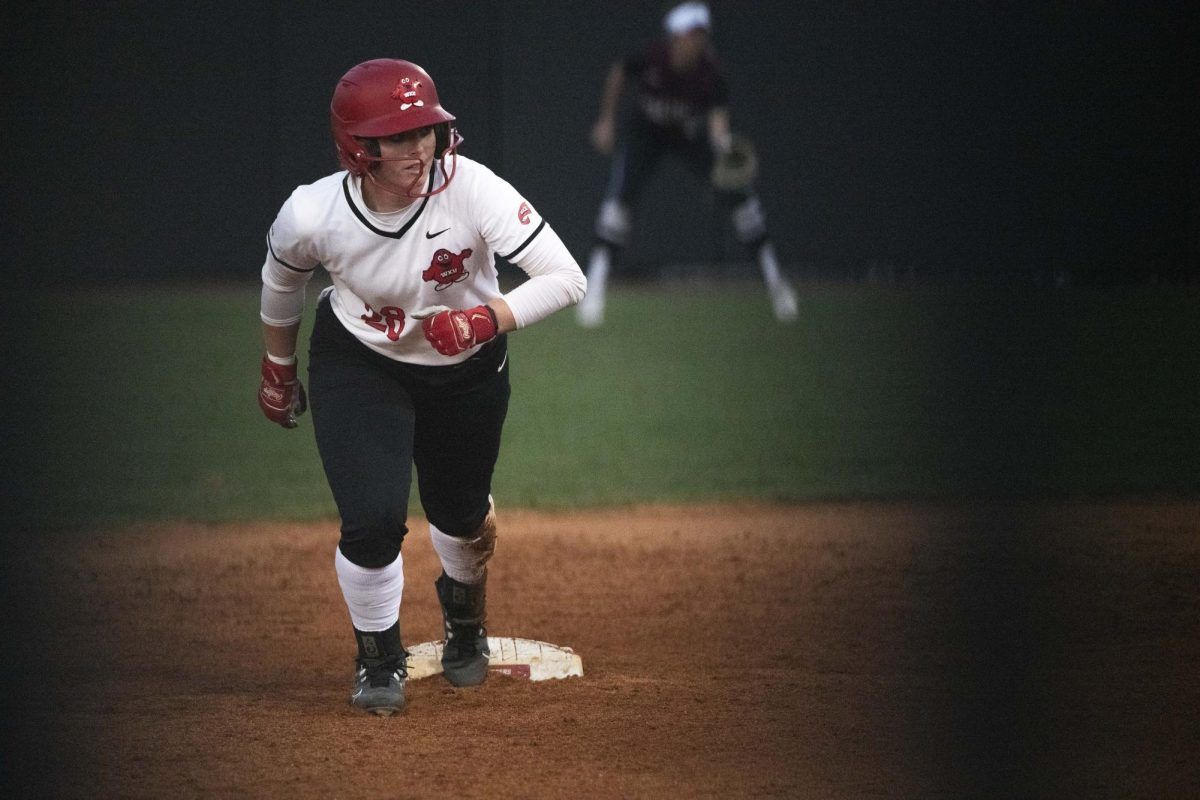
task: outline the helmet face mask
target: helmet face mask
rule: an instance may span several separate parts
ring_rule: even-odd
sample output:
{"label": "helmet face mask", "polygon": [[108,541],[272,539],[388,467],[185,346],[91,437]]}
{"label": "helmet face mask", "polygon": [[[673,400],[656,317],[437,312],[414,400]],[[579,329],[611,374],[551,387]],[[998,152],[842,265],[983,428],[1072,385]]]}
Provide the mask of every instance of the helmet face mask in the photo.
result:
{"label": "helmet face mask", "polygon": [[[429,163],[419,157],[406,155],[382,157],[378,138],[355,138],[356,147],[352,154],[357,169],[347,168],[353,173],[371,182],[388,193],[412,199],[417,199],[435,195],[445,190],[453,179],[457,166],[457,148],[463,139],[449,123],[443,123],[433,127],[434,139],[433,159],[443,178],[441,185],[436,188],[422,187],[422,183],[432,182],[428,171]],[[399,163],[408,162],[417,166],[417,174],[405,184],[395,183],[380,175],[379,165],[386,163]],[[446,155],[451,156],[449,173],[446,164]],[[347,165],[347,159],[342,158],[343,167]],[[343,152],[339,146],[339,156]]]}
{"label": "helmet face mask", "polygon": [[[447,189],[457,169],[457,149],[463,139],[451,124],[456,118],[441,107],[434,82],[421,67],[410,62],[390,59],[379,59],[359,64],[344,75],[336,87],[331,104],[331,128],[339,161],[351,174],[368,179],[388,192],[411,198],[431,196]],[[428,164],[409,156],[385,159],[380,157],[377,142],[369,141],[425,127],[433,127],[435,135],[434,160],[440,164],[444,181],[438,189],[422,191],[418,183],[424,179]],[[417,177],[405,188],[388,182],[376,176],[376,166],[383,161],[419,161],[421,169]],[[453,160],[452,168],[448,173],[445,161],[448,156]]]}

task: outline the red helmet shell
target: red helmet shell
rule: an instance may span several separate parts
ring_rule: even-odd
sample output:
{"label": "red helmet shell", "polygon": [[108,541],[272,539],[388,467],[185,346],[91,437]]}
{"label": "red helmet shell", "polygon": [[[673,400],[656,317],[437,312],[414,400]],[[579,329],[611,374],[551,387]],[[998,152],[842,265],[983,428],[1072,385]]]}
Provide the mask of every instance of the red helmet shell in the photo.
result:
{"label": "red helmet shell", "polygon": [[455,117],[442,108],[434,82],[424,69],[409,61],[393,59],[376,59],[354,66],[338,81],[331,103],[331,128],[341,165],[356,176],[365,174],[371,162],[362,144],[354,137],[375,138],[454,121]]}

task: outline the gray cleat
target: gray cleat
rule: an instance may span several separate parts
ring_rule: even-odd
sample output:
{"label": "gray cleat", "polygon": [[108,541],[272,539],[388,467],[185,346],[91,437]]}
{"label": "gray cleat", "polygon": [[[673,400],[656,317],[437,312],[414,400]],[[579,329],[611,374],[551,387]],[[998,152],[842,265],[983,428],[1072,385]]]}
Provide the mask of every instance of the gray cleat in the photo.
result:
{"label": "gray cleat", "polygon": [[782,278],[768,285],[768,291],[775,317],[778,321],[786,323],[794,322],[798,316],[798,303],[795,290],[787,280]]}
{"label": "gray cleat", "polygon": [[450,683],[456,686],[473,686],[481,684],[486,678],[490,654],[485,624],[485,594],[486,580],[477,584],[465,584],[455,580],[443,573],[435,582],[438,597],[442,607],[446,637],[441,661],[444,675]]}
{"label": "gray cleat", "polygon": [[406,705],[405,686],[407,675],[407,654],[401,643],[398,621],[385,631],[367,632],[355,629],[355,635],[358,646],[355,686],[350,701],[352,706],[380,716],[387,716],[402,711]]}
{"label": "gray cleat", "polygon": [[356,659],[357,666],[355,687],[351,699],[351,705],[379,716],[388,716],[403,710],[406,704],[405,689],[407,671],[404,656],[390,656],[379,659]]}

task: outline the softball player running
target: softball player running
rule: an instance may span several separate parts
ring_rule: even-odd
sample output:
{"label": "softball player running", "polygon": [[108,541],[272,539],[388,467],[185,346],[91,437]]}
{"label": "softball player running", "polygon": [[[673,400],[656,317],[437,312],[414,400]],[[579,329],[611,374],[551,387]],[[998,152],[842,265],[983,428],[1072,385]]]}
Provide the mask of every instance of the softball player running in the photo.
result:
{"label": "softball player running", "polygon": [[[319,297],[309,347],[308,372],[316,442],[342,523],[334,564],[358,645],[352,705],[384,716],[404,708],[406,669],[399,622],[404,577],[402,552],[412,468],[416,464],[420,499],[443,570],[435,584],[445,623],[444,675],[455,686],[477,685],[485,679],[489,653],[485,625],[486,565],[495,547],[497,524],[489,489],[510,394],[506,334],[533,324],[583,298],[586,282],[577,262],[530,202],[483,165],[457,153],[461,139],[428,73],[409,61],[380,59],[356,65],[337,83],[331,103],[331,127],[342,171],[296,189],[282,207],[268,234],[260,304],[264,345],[259,403],[269,420],[293,429],[308,402],[297,372],[296,345],[306,285],[318,265],[327,271],[333,285]],[[523,269],[529,280],[502,296],[492,256],[498,254]]]}
{"label": "softball player running", "polygon": [[[613,63],[606,79],[599,116],[592,129],[592,144],[602,155],[613,154],[608,191],[600,207],[595,226],[596,241],[587,263],[588,295],[576,310],[579,324],[593,328],[603,323],[607,278],[616,255],[627,244],[631,229],[631,216],[645,184],[664,155],[674,152],[689,169],[712,181],[722,202],[731,208],[732,223],[738,239],[755,253],[776,318],[787,323],[798,317],[795,290],[781,272],[773,246],[768,237],[765,213],[752,185],[753,169],[742,169],[740,178],[725,180],[720,177],[724,167],[736,161],[747,167],[757,163],[750,145],[730,132],[727,86],[710,41],[711,17],[708,7],[702,2],[685,2],[673,8],[664,19],[665,37],[650,44],[645,50]],[[634,84],[635,102],[619,149],[616,127],[617,112],[628,82]]]}

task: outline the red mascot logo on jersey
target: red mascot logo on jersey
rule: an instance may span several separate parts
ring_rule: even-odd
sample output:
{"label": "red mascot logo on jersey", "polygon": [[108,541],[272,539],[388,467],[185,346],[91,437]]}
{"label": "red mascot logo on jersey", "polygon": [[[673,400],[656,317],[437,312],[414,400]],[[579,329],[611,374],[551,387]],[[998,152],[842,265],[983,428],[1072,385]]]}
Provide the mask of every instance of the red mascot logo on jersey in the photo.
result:
{"label": "red mascot logo on jersey", "polygon": [[465,280],[470,273],[465,267],[465,261],[473,252],[469,248],[456,255],[445,249],[439,249],[434,253],[431,264],[422,274],[422,280],[429,282],[436,282],[435,290],[440,291],[455,283]]}
{"label": "red mascot logo on jersey", "polygon": [[530,221],[532,211],[527,202],[522,202],[518,210],[517,215],[519,220],[522,225],[528,225]]}

